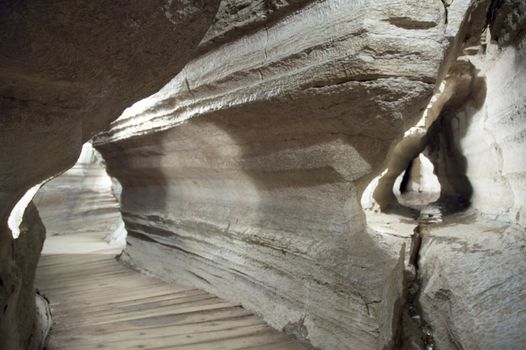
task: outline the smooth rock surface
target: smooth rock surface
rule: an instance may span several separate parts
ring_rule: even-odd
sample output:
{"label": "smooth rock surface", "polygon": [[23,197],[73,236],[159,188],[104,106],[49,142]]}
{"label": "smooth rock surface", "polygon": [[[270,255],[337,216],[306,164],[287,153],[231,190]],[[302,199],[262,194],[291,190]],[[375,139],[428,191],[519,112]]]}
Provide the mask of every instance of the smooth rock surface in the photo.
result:
{"label": "smooth rock surface", "polygon": [[[122,210],[129,236],[123,260],[139,270],[209,290],[229,300],[242,302],[244,306],[262,315],[272,326],[289,332],[321,349],[382,349],[392,347],[396,341],[403,293],[404,248],[395,249],[374,234],[369,234],[359,200],[364,187],[383,162],[389,147],[421,116],[441,77],[473,26],[481,29],[488,2],[454,1],[447,18],[441,1],[313,1],[287,16],[260,26],[261,20],[246,19],[241,1],[224,1],[209,36],[220,38],[228,23],[244,23],[230,33],[225,45],[201,43],[200,55],[158,93],[132,106],[104,133],[97,136],[95,144],[108,163],[108,169],[123,185]],[[269,13],[253,4],[256,13]]]}
{"label": "smooth rock surface", "polygon": [[479,108],[475,108],[476,100],[467,101],[463,108],[456,112],[456,122],[453,126],[455,136],[466,159],[467,175],[473,188],[472,205],[480,212],[502,221],[516,222],[525,228],[526,224],[526,145],[526,39],[524,35],[517,47],[509,46],[500,50],[494,45],[490,45],[485,56],[476,56],[471,60],[485,79],[485,90],[478,92],[485,95],[485,103]]}
{"label": "smooth rock surface", "polygon": [[425,315],[433,330],[433,336],[439,349],[489,349],[516,350],[523,349],[526,342],[526,256],[526,232],[520,226],[482,219],[476,215],[457,215],[444,219],[444,224],[427,226],[422,236],[422,245],[419,262],[419,274],[422,284],[419,300]]}
{"label": "smooth rock surface", "polygon": [[146,3],[139,1],[125,2],[105,1],[101,3],[88,3],[81,1],[54,1],[26,0],[22,1],[2,1],[0,17],[0,49],[4,54],[0,60],[0,86],[2,118],[0,122],[0,134],[3,150],[0,154],[0,200],[2,217],[8,214],[10,209],[28,188],[72,166],[78,157],[81,145],[116,118],[130,104],[156,91],[182,68],[207,30],[216,11],[219,1],[167,1],[157,0]]}
{"label": "smooth rock surface", "polygon": [[25,211],[20,228],[20,234],[17,240],[12,239],[10,229],[0,233],[0,283],[0,349],[36,349],[43,344],[49,328],[49,319],[38,315],[45,315],[46,304],[39,302],[39,312],[36,311],[36,296],[33,284],[37,262],[40,254],[45,236],[45,228],[41,221],[36,208],[31,201]]}
{"label": "smooth rock surface", "polygon": [[[458,215],[444,219],[444,225],[429,226],[423,238],[419,262],[419,277],[422,288],[419,298],[424,317],[431,324],[437,345],[441,349],[522,349],[526,343],[524,330],[526,326],[526,275],[525,226],[526,136],[526,42],[523,25],[512,27],[512,32],[497,31],[496,41],[491,40],[491,25],[484,52],[461,58],[472,65],[474,77],[466,100],[453,106],[443,114],[441,127],[447,134],[435,145],[437,152],[441,152],[442,168],[446,170],[443,177],[458,182],[458,177],[452,176],[460,170],[468,181],[472,193],[470,215]],[[512,14],[497,13],[497,17],[515,18],[517,23],[524,23],[517,19],[522,7],[518,6]],[[459,154],[457,166],[445,159],[452,149]],[[506,43],[513,41],[514,45],[500,45]],[[526,15],[523,7],[522,16]]]}
{"label": "smooth rock surface", "polygon": [[116,231],[124,233],[124,237],[115,237],[114,242],[118,244],[119,242],[124,243],[125,237],[125,231],[119,230],[122,223],[118,202],[112,191],[112,181],[106,172],[101,156],[92,147],[90,143],[86,143],[76,164],[69,170],[43,185],[33,200],[39,210],[40,216],[46,228],[47,234],[47,240],[53,240],[57,236],[68,233],[68,240],[61,240],[62,244],[76,244],[76,240],[104,232],[111,234]]}
{"label": "smooth rock surface", "polygon": [[[128,246],[122,258],[136,268],[177,282],[190,284],[212,291],[229,300],[241,301],[245,307],[262,314],[269,323],[279,329],[286,329],[308,339],[316,339],[329,330],[339,336],[325,340],[332,346],[344,347],[346,338],[351,336],[355,344],[378,341],[376,334],[380,323],[392,317],[394,304],[401,294],[403,262],[399,251],[392,255],[365,232],[353,227],[350,215],[360,215],[359,208],[354,209],[349,201],[348,182],[323,183],[324,172],[299,172],[304,179],[299,184],[294,174],[282,174],[278,171],[260,174],[259,183],[239,170],[217,167],[204,160],[205,154],[230,153],[228,144],[211,144],[204,149],[200,136],[206,129],[201,123],[195,127],[188,123],[174,130],[176,134],[164,133],[171,142],[162,144],[163,153],[175,156],[153,156],[155,149],[144,145],[150,140],[144,136],[126,143],[126,151],[140,156],[118,154],[118,159],[112,159],[110,152],[101,147],[109,163],[118,162],[118,170],[109,172],[118,177],[123,185],[122,208],[128,234]],[[161,162],[173,164],[166,168],[151,167]],[[192,133],[190,137],[183,135],[184,130]],[[258,169],[253,169],[252,174],[258,175]],[[139,154],[150,154],[146,159]],[[367,328],[363,329],[360,322],[365,323]],[[387,280],[392,286],[384,286]]]}
{"label": "smooth rock surface", "polygon": [[[193,1],[182,0],[126,1],[108,1],[88,2],[84,1],[0,0],[0,138],[1,142],[0,163],[0,251],[0,281],[0,305],[11,304],[11,310],[24,310],[23,317],[17,317],[14,312],[0,313],[0,348],[7,350],[34,349],[34,343],[27,341],[42,330],[34,328],[35,293],[32,287],[32,277],[40,251],[21,248],[17,258],[8,253],[15,246],[25,246],[15,241],[6,223],[14,206],[31,187],[45,181],[72,166],[78,157],[82,144],[111,122],[130,104],[156,91],[180,70],[190,58],[209,27],[219,5],[219,0]],[[40,246],[44,238],[37,231],[25,239],[32,241],[31,246]],[[13,285],[22,287],[10,290]]]}

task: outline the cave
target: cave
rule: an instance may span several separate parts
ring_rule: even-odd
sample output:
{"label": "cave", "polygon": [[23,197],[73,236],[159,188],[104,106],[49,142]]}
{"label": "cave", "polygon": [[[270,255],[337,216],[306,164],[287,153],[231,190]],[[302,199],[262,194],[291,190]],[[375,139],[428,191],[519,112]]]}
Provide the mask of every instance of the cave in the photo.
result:
{"label": "cave", "polygon": [[434,173],[434,167],[431,161],[422,153],[421,153],[411,161],[407,167],[397,178],[394,185],[393,190],[398,201],[402,205],[419,209],[433,203],[439,199],[441,191],[441,187],[439,179]]}
{"label": "cave", "polygon": [[526,2],[519,0],[402,0],[398,1],[284,0],[222,0],[84,1],[0,0],[0,350],[118,349],[389,350],[523,349],[526,345],[526,156]]}

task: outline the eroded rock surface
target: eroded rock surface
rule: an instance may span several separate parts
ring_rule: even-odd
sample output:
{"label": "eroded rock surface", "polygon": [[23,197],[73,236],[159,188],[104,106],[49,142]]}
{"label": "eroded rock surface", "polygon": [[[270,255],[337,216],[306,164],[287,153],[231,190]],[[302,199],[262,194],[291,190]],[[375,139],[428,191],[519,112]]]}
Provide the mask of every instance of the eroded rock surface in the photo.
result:
{"label": "eroded rock surface", "polygon": [[[3,203],[9,209],[24,190],[74,164],[79,154],[81,145],[118,116],[130,104],[154,92],[182,68],[205,33],[217,8],[218,1],[156,1],[144,3],[138,1],[121,3],[108,1],[102,4],[86,3],[81,1],[51,2],[25,0],[27,1],[2,1],[0,19],[0,49],[4,54],[0,62],[2,104],[1,137],[4,145],[0,160],[2,171],[1,193]],[[6,196],[12,192],[17,193],[11,198]],[[32,165],[31,172],[25,169]],[[24,147],[20,146],[23,139]]]}
{"label": "eroded rock surface", "polygon": [[[525,15],[524,7],[516,6],[511,14],[501,13],[497,16],[516,20],[512,30],[505,35],[500,29],[493,41],[491,37],[491,26],[488,34],[486,50],[462,59],[471,64],[475,80],[467,98],[444,113],[441,126],[449,135],[436,144],[438,152],[442,147],[442,155],[446,155],[450,149],[457,149],[461,155],[461,166],[472,190],[470,214],[458,215],[446,219],[443,225],[429,226],[422,236],[422,248],[420,252],[419,269],[422,290],[419,298],[425,317],[433,328],[437,345],[441,349],[522,349],[526,343],[524,329],[526,325],[526,279],[525,222],[524,218],[526,167],[524,154],[526,150],[525,130],[526,126],[526,42],[519,14]],[[514,45],[500,46],[503,40]],[[450,178],[454,171],[444,171]],[[501,10],[508,8],[505,1]]]}
{"label": "eroded rock surface", "polygon": [[[447,14],[441,1],[334,1],[292,2],[273,13],[253,5],[256,13],[275,18],[262,26],[260,20],[246,18],[241,1],[224,1],[208,38],[201,45],[200,56],[185,66],[182,72],[156,94],[128,109],[108,132],[98,136],[95,143],[108,163],[109,172],[123,184],[122,210],[129,236],[123,260],[143,271],[203,288],[258,312],[274,327],[287,331],[321,349],[382,349],[394,346],[402,302],[404,260],[403,237],[395,245],[368,232],[358,198],[374,172],[378,171],[390,147],[421,115],[458,49],[473,30],[483,28],[488,3],[484,2],[454,1]],[[222,37],[223,31],[229,40],[222,47],[209,42]],[[280,19],[279,11],[288,11],[298,5],[298,10]],[[228,20],[241,24],[229,32]]]}
{"label": "eroded rock surface", "polygon": [[25,211],[20,228],[20,234],[17,240],[13,240],[9,228],[0,234],[0,256],[2,264],[0,264],[0,327],[0,349],[34,349],[42,347],[49,328],[49,318],[43,317],[46,307],[45,303],[39,303],[39,313],[36,312],[36,298],[33,284],[37,262],[40,254],[45,236],[45,230],[34,204],[30,203]]}
{"label": "eroded rock surface", "polygon": [[489,47],[487,55],[473,58],[473,63],[485,79],[485,89],[477,94],[485,94],[485,102],[479,109],[472,107],[477,103],[473,99],[456,112],[456,120],[453,129],[466,159],[467,175],[473,188],[472,206],[483,213],[501,221],[516,222],[522,226],[526,226],[526,162],[524,155],[526,138],[526,50],[526,40],[523,38],[516,47],[510,46],[500,50],[494,45]]}
{"label": "eroded rock surface", "polygon": [[[38,261],[39,251],[20,248],[18,259],[6,252],[18,245],[7,226],[8,217],[15,205],[28,189],[72,166],[78,157],[82,144],[113,120],[130,104],[156,91],[180,70],[191,57],[198,44],[208,29],[219,5],[216,0],[196,1],[176,0],[87,2],[81,1],[1,0],[0,6],[0,138],[2,145],[0,156],[0,249],[4,252],[0,256],[0,304],[11,303],[10,313],[0,313],[0,348],[8,350],[34,349],[26,340],[39,331],[33,327],[35,296],[32,284],[32,270]],[[31,232],[26,239],[32,241],[31,246],[41,245],[44,238],[36,232]],[[12,310],[24,310],[25,317],[15,316]],[[14,290],[17,295],[12,295],[11,286],[23,286]],[[19,272],[15,274],[10,273],[11,268]]]}
{"label": "eroded rock surface", "polygon": [[[126,231],[121,229],[122,222],[118,202],[112,191],[112,180],[107,174],[101,156],[92,147],[90,143],[86,143],[76,164],[66,172],[44,184],[33,200],[38,209],[42,220],[46,227],[47,240],[55,240],[55,236],[66,233],[70,235],[69,240],[62,240],[62,253],[67,252],[68,245],[83,245],[87,251],[90,243],[96,244],[100,237],[101,233],[113,233],[113,244],[123,245],[125,241]],[[89,237],[93,237],[93,243],[85,240]],[[54,253],[49,248],[47,254]],[[77,241],[77,237],[81,237],[82,241]]]}
{"label": "eroded rock surface", "polygon": [[419,300],[433,330],[434,337],[439,349],[522,349],[526,343],[526,335],[523,330],[526,325],[526,237],[524,229],[519,226],[490,220],[483,220],[474,215],[456,215],[446,219],[443,224],[428,226],[423,234],[422,247],[420,251],[419,272],[423,284]]}
{"label": "eroded rock surface", "polygon": [[[36,312],[32,279],[45,233],[31,203],[25,215],[16,241],[5,224],[12,208],[27,189],[72,165],[84,143],[134,101],[157,90],[170,78],[178,74],[156,94],[133,105],[95,142],[108,161],[110,173],[122,182],[122,210],[129,236],[122,260],[140,270],[210,291],[260,313],[269,324],[321,349],[385,349],[399,347],[400,324],[404,324],[403,345],[423,346],[421,335],[411,337],[406,331],[418,332],[417,316],[427,322],[440,349],[520,349],[524,340],[524,180],[525,81],[524,4],[520,1],[419,0],[375,1],[314,0],[266,1],[223,0],[212,24],[218,1],[73,2],[59,3],[35,1],[0,1],[0,77],[2,150],[0,164],[0,349],[32,349],[40,345],[49,323],[41,298]],[[436,226],[425,226],[399,216],[394,222],[383,212],[367,225],[359,200],[367,184],[387,168],[386,202],[393,204],[392,182],[424,146],[435,167],[444,206],[472,207],[473,216],[459,215]],[[57,216],[57,203],[74,201],[75,194],[43,193],[51,231],[93,205],[114,211],[116,202],[82,202]],[[69,188],[81,179],[97,179],[99,170],[75,169],[49,188]],[[433,118],[406,143],[397,143],[425,112],[426,105]],[[402,310],[404,302],[421,307],[421,316]],[[441,94],[438,84],[451,78],[454,87]],[[490,29],[487,42],[478,43],[486,24]],[[428,105],[434,93],[438,103]]]}

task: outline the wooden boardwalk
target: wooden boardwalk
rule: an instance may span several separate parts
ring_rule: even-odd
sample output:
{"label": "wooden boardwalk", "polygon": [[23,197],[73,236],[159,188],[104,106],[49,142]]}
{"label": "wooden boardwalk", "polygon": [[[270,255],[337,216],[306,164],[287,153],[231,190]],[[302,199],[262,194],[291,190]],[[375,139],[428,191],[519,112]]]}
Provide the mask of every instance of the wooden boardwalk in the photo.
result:
{"label": "wooden boardwalk", "polygon": [[[140,274],[118,263],[113,256],[119,249],[111,248],[96,237],[80,237],[76,235],[50,237],[46,244],[37,272],[36,286],[51,302],[54,323],[48,345],[48,350],[81,350],[102,349],[121,350],[144,349],[219,350],[247,349],[256,350],[306,350],[303,346],[291,337],[272,329],[259,318],[241,307],[224,301],[213,295],[198,289],[166,283],[157,279]],[[81,247],[89,247],[88,251]],[[60,247],[66,247],[63,252]]]}

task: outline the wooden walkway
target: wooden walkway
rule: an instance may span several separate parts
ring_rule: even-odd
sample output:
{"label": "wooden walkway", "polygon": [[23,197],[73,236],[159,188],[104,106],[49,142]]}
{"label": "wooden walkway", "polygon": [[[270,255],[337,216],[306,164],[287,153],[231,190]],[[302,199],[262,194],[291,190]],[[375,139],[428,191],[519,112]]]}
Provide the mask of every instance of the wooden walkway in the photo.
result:
{"label": "wooden walkway", "polygon": [[[259,318],[237,305],[229,303],[199,289],[171,284],[140,274],[118,263],[113,256],[117,251],[95,237],[79,237],[74,235],[52,237],[47,241],[37,272],[36,286],[51,302],[54,323],[48,345],[48,350],[81,350],[102,349],[121,350],[144,349],[219,350],[248,349],[255,350],[303,350],[307,349],[291,337],[272,329]],[[81,247],[90,247],[87,251]],[[61,247],[68,248],[61,251]]]}

